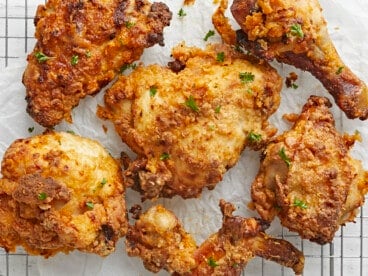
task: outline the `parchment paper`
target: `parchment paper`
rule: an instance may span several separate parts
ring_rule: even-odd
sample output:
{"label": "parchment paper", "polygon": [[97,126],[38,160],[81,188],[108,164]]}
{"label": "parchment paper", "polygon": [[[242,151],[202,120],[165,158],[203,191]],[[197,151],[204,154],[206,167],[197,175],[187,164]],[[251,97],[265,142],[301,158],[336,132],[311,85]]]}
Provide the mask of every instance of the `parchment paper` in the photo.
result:
{"label": "parchment paper", "polygon": [[[154,204],[161,203],[174,212],[182,221],[186,229],[195,236],[198,244],[221,226],[221,215],[218,205],[219,199],[223,198],[235,204],[238,208],[236,213],[245,216],[257,216],[246,207],[250,200],[249,187],[257,172],[259,165],[259,153],[245,150],[238,164],[226,174],[223,181],[212,191],[204,191],[201,198],[185,200],[177,197],[170,199],[161,199],[155,202],[144,202],[144,208]],[[330,34],[340,55],[348,66],[360,77],[367,82],[368,38],[368,1],[364,0],[320,0],[329,26]],[[170,8],[173,13],[172,25],[165,29],[165,47],[155,46],[146,50],[141,60],[145,64],[158,63],[164,65],[170,60],[170,49],[184,39],[188,45],[205,46],[203,39],[207,32],[214,29],[210,18],[217,6],[210,0],[197,0],[193,6],[181,6],[183,1],[163,0]],[[25,59],[17,66],[8,68],[0,74],[0,159],[8,146],[16,139],[42,133],[44,129],[33,121],[25,111],[25,90],[21,82],[21,78],[25,64]],[[105,258],[90,254],[75,252],[68,255],[60,254],[50,259],[38,258],[40,275],[149,275],[139,259],[127,257],[124,251],[124,238],[118,244],[116,252]],[[72,130],[77,134],[99,140],[117,158],[122,150],[129,150],[115,133],[111,124],[98,119],[95,114],[97,104],[102,104],[103,91],[95,97],[86,97],[73,112],[73,124],[61,123],[55,130]],[[334,102],[319,82],[308,73],[302,72],[290,66],[272,63],[283,77],[293,71],[298,74],[299,89],[283,88],[281,106],[275,115],[271,118],[271,122],[279,128],[279,133],[291,126],[285,122],[281,118],[284,113],[299,113],[310,94],[327,96]],[[332,109],[336,119],[336,126],[340,131],[351,133],[358,129],[364,141],[354,146],[353,155],[363,161],[364,167],[368,169],[368,123],[357,120],[348,120],[335,104]],[[128,206],[140,202],[139,194],[128,190],[127,197]],[[280,233],[280,226],[276,221],[267,232],[276,235]],[[221,42],[218,33],[207,42]],[[247,275],[254,275],[256,268],[252,267],[246,269]],[[177,14],[182,7],[187,15],[181,19]],[[109,128],[107,134],[103,130],[103,124]],[[27,132],[29,127],[35,128],[32,133]],[[311,275],[313,271],[309,270],[305,275]],[[159,275],[167,275],[164,271]],[[237,25],[232,21],[235,29]]]}

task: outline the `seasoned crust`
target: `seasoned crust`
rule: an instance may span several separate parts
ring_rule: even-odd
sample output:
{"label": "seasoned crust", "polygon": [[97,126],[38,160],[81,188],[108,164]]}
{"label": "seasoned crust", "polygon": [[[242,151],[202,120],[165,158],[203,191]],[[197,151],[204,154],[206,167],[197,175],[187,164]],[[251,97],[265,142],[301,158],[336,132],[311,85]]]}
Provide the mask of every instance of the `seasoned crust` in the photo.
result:
{"label": "seasoned crust", "polygon": [[339,56],[329,36],[326,22],[322,14],[322,8],[317,0],[308,1],[304,0],[277,0],[273,1],[263,0],[235,0],[231,7],[232,14],[243,30],[237,32],[237,41],[245,48],[257,57],[269,60],[276,59],[280,62],[290,64],[303,70],[311,72],[324,86],[334,98],[337,104],[350,119],[358,118],[365,120],[368,116],[368,90],[366,84],[355,75],[344,63]]}
{"label": "seasoned crust", "polygon": [[[279,94],[282,84],[280,76],[267,64],[252,63],[227,45],[210,45],[205,50],[180,44],[173,49],[172,55],[178,66],[172,64],[169,68],[156,65],[136,68],[130,76],[121,76],[105,94],[105,107],[100,107],[98,113],[100,117],[111,120],[114,124],[117,132],[138,156],[130,165],[124,174],[127,180],[127,184],[140,191],[144,198],[171,197],[179,195],[185,198],[198,197],[204,187],[211,189],[220,181],[227,170],[235,165],[244,147],[248,146],[257,149],[261,148],[276,131],[267,121],[268,117],[276,111],[280,100]],[[248,139],[251,133],[258,135],[256,139]],[[218,54],[223,55],[223,61],[218,60]],[[242,74],[249,78],[242,80]],[[180,69],[174,72],[170,68]]]}
{"label": "seasoned crust", "polygon": [[[46,127],[52,127],[64,120],[71,122],[71,109],[78,105],[80,99],[96,93],[114,78],[122,66],[139,59],[145,48],[150,47],[157,43],[163,45],[163,28],[169,25],[171,18],[171,13],[166,5],[162,3],[155,3],[151,5],[148,1],[120,1],[116,0],[100,1],[72,1],[50,0],[45,4],[38,7],[35,20],[37,43],[32,53],[28,55],[28,65],[23,76],[23,82],[26,88],[27,112],[40,124]],[[46,55],[43,60],[39,55],[41,54]]]}
{"label": "seasoned crust", "polygon": [[160,205],[152,207],[145,213],[141,215],[138,221],[129,228],[126,241],[127,252],[129,256],[137,256],[141,258],[146,269],[155,272],[164,269],[175,275],[240,275],[249,260],[256,256],[262,257],[276,262],[282,265],[292,268],[296,274],[301,274],[304,266],[304,255],[287,241],[272,238],[263,232],[269,226],[266,222],[253,218],[243,218],[232,214],[235,209],[234,205],[221,200],[220,205],[223,215],[222,227],[208,238],[198,247],[193,239],[183,228],[175,215]]}
{"label": "seasoned crust", "polygon": [[15,251],[16,246],[23,246],[29,254],[41,255],[47,258],[59,252],[67,253],[75,249],[100,255],[105,256],[114,251],[115,245],[119,238],[125,235],[127,227],[123,181],[119,165],[100,144],[89,139],[66,133],[47,132],[48,133],[30,138],[17,140],[6,150],[2,163],[2,173],[3,177],[0,181],[0,245],[8,251]]}
{"label": "seasoned crust", "polygon": [[364,196],[368,189],[368,175],[363,169],[361,162],[354,159],[350,156],[349,151],[357,137],[339,134],[335,128],[333,116],[329,110],[331,104],[328,99],[315,96],[311,96],[303,108],[301,115],[295,119],[292,129],[275,138],[266,148],[260,169],[251,189],[252,199],[256,209],[263,219],[270,221],[277,215],[283,226],[299,233],[301,237],[323,244],[331,242],[335,233],[341,225],[354,220],[359,208],[364,202]]}

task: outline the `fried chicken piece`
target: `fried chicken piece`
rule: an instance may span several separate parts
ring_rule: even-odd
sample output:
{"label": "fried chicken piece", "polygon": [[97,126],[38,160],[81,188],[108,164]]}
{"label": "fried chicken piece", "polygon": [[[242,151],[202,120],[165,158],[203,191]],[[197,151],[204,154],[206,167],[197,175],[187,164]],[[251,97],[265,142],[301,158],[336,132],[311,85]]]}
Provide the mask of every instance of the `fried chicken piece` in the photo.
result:
{"label": "fried chicken piece", "polygon": [[154,272],[164,269],[175,275],[240,275],[249,260],[255,256],[266,258],[293,269],[297,275],[302,273],[304,265],[304,255],[287,241],[271,238],[263,232],[269,225],[258,219],[252,218],[245,218],[231,215],[236,208],[231,204],[221,200],[220,205],[223,215],[223,227],[197,247],[193,239],[183,228],[175,215],[160,205],[151,208],[139,218],[135,225],[129,227],[126,242],[128,256],[139,256],[143,261],[145,268]]}
{"label": "fried chicken piece", "polygon": [[257,57],[265,59],[269,61],[275,59],[280,62],[289,64],[301,69],[312,73],[324,86],[334,98],[338,106],[344,111],[348,118],[358,118],[365,120],[368,116],[368,90],[366,84],[355,75],[344,63],[339,56],[328,33],[327,24],[322,14],[322,8],[317,0],[234,0],[231,9],[232,14],[243,30],[237,33],[239,43]]}
{"label": "fried chicken piece", "polygon": [[52,127],[64,120],[72,122],[71,114],[72,108],[78,105],[80,99],[96,93],[114,78],[121,68],[139,59],[145,48],[150,47],[157,43],[163,46],[163,28],[169,25],[172,14],[164,3],[155,3],[151,4],[145,0],[136,0],[74,1],[48,0],[46,4],[38,7],[35,19],[37,45],[28,57],[28,65],[23,76],[23,82],[26,88],[27,112],[40,124],[46,127]]}
{"label": "fried chicken piece", "polygon": [[251,193],[254,206],[263,219],[267,221],[273,220],[275,216],[279,217],[282,225],[299,233],[301,237],[322,244],[331,242],[339,226],[354,220],[359,208],[364,202],[364,196],[368,190],[368,173],[364,171],[361,162],[354,159],[348,154],[357,136],[340,135],[334,127],[334,120],[329,108],[331,104],[327,98],[311,96],[305,105],[300,116],[296,118],[292,129],[279,136],[267,146],[258,175],[252,185]]}
{"label": "fried chicken piece", "polygon": [[29,254],[41,255],[47,258],[61,252],[67,253],[75,249],[100,255],[105,256],[114,251],[115,245],[119,238],[125,235],[127,230],[127,222],[125,204],[125,194],[121,170],[118,164],[98,142],[72,134],[62,132],[58,133],[50,131],[42,135],[17,140],[6,150],[2,163],[2,173],[3,177],[0,181],[0,246],[9,251],[15,251],[16,246],[23,246]]}
{"label": "fried chicken piece", "polygon": [[174,48],[172,54],[175,60],[167,68],[156,65],[136,68],[130,76],[122,76],[105,94],[105,107],[98,110],[99,116],[112,121],[123,141],[129,145],[138,156],[125,172],[127,184],[140,191],[144,199],[179,195],[184,198],[198,197],[204,187],[211,189],[221,180],[225,172],[236,164],[245,145],[258,149],[275,133],[275,128],[268,123],[267,119],[278,108],[280,99],[279,93],[282,85],[281,79],[274,69],[265,64],[254,64],[246,60],[228,45],[211,45],[205,50],[181,44]]}

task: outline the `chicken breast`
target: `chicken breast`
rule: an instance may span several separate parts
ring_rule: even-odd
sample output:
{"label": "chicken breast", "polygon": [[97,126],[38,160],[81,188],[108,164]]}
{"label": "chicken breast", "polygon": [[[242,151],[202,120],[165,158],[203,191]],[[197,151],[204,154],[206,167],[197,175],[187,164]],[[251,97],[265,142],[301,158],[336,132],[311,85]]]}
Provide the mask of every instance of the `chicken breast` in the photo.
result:
{"label": "chicken breast", "polygon": [[273,68],[266,64],[252,63],[227,45],[211,45],[205,50],[180,44],[172,50],[172,55],[175,60],[166,67],[155,65],[137,68],[130,76],[123,76],[105,93],[105,107],[98,110],[100,117],[111,120],[114,124],[117,132],[138,156],[124,173],[128,184],[142,193],[144,199],[179,195],[185,198],[198,197],[204,187],[211,189],[220,181],[227,170],[236,164],[243,149],[247,146],[257,149],[264,145],[276,130],[266,121],[279,105],[282,82],[280,77]]}
{"label": "chicken breast", "polygon": [[265,221],[272,221],[276,215],[280,218],[281,224],[291,230],[299,233],[301,237],[322,244],[332,241],[337,230],[347,222],[353,221],[360,207],[364,202],[364,196],[368,190],[368,174],[363,168],[361,162],[351,157],[349,151],[357,137],[339,134],[335,128],[333,116],[329,110],[331,104],[327,98],[312,96],[305,105],[300,116],[292,116],[295,122],[292,129],[275,138],[267,147],[264,153],[260,169],[256,178],[252,185],[251,193],[254,207]]}
{"label": "chicken breast", "polygon": [[231,7],[232,14],[243,30],[238,32],[238,42],[257,57],[269,60],[275,59],[280,62],[289,64],[313,74],[324,86],[334,98],[336,103],[345,113],[348,118],[359,118],[363,120],[368,119],[368,89],[365,83],[352,72],[339,56],[328,33],[327,24],[323,16],[321,7],[318,0],[235,0]]}
{"label": "chicken breast", "polygon": [[163,28],[169,25],[171,18],[171,13],[166,5],[162,3],[151,4],[145,0],[130,0],[126,1],[114,0],[74,1],[48,0],[45,5],[40,5],[37,10],[35,21],[37,42],[33,52],[27,57],[28,63],[23,76],[23,82],[26,88],[27,111],[38,123],[46,127],[52,127],[64,120],[71,122],[71,109],[78,105],[80,99],[98,92],[107,84],[121,71],[134,61],[138,60],[142,54],[144,49],[157,43],[163,45]]}
{"label": "chicken breast", "polygon": [[265,234],[264,230],[268,228],[268,224],[254,218],[245,218],[231,215],[236,208],[231,204],[221,200],[220,205],[223,215],[223,223],[221,229],[209,237],[198,247],[191,236],[185,231],[174,214],[159,205],[150,208],[146,213],[142,214],[134,226],[130,226],[126,240],[127,255],[140,257],[143,261],[145,268],[154,272],[164,269],[175,275],[240,275],[249,260],[255,256],[259,256],[276,262],[282,265],[292,268],[296,274],[302,273],[304,265],[304,257],[302,253],[287,241],[273,238]]}
{"label": "chicken breast", "polygon": [[27,252],[33,255],[41,255],[47,258],[59,252],[67,253],[75,249],[100,255],[105,256],[114,251],[116,243],[120,237],[124,236],[127,230],[127,222],[125,204],[125,194],[120,166],[98,142],[72,134],[61,132],[47,132],[47,133],[29,138],[16,140],[7,150],[2,161],[2,172],[3,178],[0,179],[0,246],[9,251],[15,251],[16,246],[23,246]]}

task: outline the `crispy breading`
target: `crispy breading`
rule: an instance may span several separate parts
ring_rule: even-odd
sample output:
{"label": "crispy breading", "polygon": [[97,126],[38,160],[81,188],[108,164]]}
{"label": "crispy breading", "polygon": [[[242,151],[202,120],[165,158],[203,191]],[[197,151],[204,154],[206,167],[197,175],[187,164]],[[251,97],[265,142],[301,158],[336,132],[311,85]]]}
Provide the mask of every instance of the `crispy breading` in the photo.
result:
{"label": "crispy breading", "polygon": [[275,59],[280,62],[290,64],[303,70],[311,72],[324,86],[334,98],[337,104],[349,118],[358,118],[365,120],[368,116],[368,89],[365,83],[355,75],[341,59],[338,54],[328,33],[327,24],[323,16],[321,7],[318,0],[234,0],[230,11],[243,30],[238,32],[238,42],[257,57],[269,60]]}
{"label": "crispy breading", "polygon": [[151,4],[145,0],[136,0],[120,1],[116,0],[94,1],[48,0],[45,5],[40,5],[37,10],[35,21],[37,42],[33,52],[27,57],[28,65],[23,76],[23,82],[26,88],[27,111],[38,123],[46,127],[52,127],[64,120],[71,122],[71,111],[85,96],[95,94],[115,77],[121,68],[139,59],[143,52],[144,48],[150,47],[157,43],[163,46],[163,28],[169,25],[171,18],[171,13],[166,5],[162,3]]}
{"label": "crispy breading", "polygon": [[280,217],[281,224],[293,231],[298,232],[301,237],[321,244],[330,243],[339,227],[349,221],[353,221],[360,207],[364,202],[364,196],[368,190],[368,173],[364,171],[361,162],[350,157],[349,151],[357,137],[339,134],[335,128],[333,116],[329,110],[331,104],[327,98],[311,96],[303,108],[301,115],[296,120],[292,129],[275,138],[266,148],[260,169],[256,178],[252,185],[251,193],[254,206],[264,220],[270,221],[276,216]]}
{"label": "crispy breading", "polygon": [[2,161],[2,173],[3,177],[0,181],[0,245],[8,251],[15,251],[16,246],[23,246],[29,254],[41,255],[47,258],[59,252],[68,252],[75,249],[100,255],[105,256],[114,251],[116,243],[120,237],[124,236],[127,230],[127,222],[125,204],[125,194],[121,170],[118,163],[98,142],[72,134],[61,132],[51,132],[25,139],[16,140],[7,150]]}
{"label": "crispy breading", "polygon": [[143,261],[145,268],[154,272],[164,269],[175,275],[240,275],[249,260],[256,256],[262,257],[276,262],[282,265],[292,268],[296,274],[302,273],[304,265],[304,257],[302,253],[287,241],[273,238],[263,232],[269,225],[256,218],[245,218],[231,215],[236,208],[231,204],[221,200],[220,205],[223,215],[223,223],[221,229],[213,234],[198,247],[191,236],[187,234],[174,214],[159,205],[152,207],[140,217],[136,224],[130,227],[127,235],[126,244],[128,256],[139,256]]}
{"label": "crispy breading", "polygon": [[266,64],[251,63],[229,46],[217,44],[208,46],[206,50],[180,44],[173,49],[172,55],[175,60],[166,67],[155,65],[137,68],[128,76],[123,76],[105,93],[105,107],[98,110],[100,117],[110,119],[124,142],[128,144],[138,156],[124,173],[128,184],[141,192],[144,198],[171,197],[177,194],[185,198],[198,197],[204,187],[211,189],[220,181],[227,170],[236,164],[245,145],[257,149],[264,145],[276,130],[267,121],[268,117],[273,114],[279,105],[282,82],[280,77],[273,68]]}

